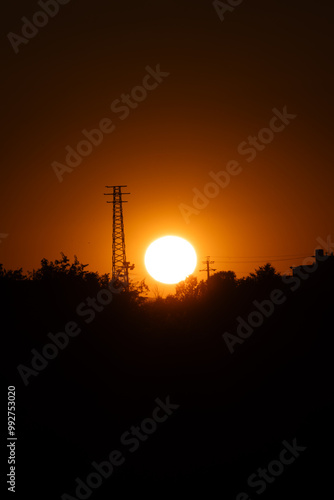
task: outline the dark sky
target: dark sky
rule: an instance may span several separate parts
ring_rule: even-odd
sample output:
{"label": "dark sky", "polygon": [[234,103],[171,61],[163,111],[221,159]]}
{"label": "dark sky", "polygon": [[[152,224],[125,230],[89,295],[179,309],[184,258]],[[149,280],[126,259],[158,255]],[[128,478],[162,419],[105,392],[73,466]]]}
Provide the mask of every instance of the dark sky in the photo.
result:
{"label": "dark sky", "polygon": [[[332,144],[333,90],[333,3],[329,1],[245,0],[221,21],[211,1],[86,1],[72,0],[59,7],[59,12],[15,53],[7,34],[11,32],[22,36],[23,16],[30,20],[41,8],[35,0],[5,2],[1,18],[3,75],[2,106],[1,232],[0,261],[8,268],[35,269],[43,257],[53,260],[62,252],[72,258],[74,254],[94,270],[110,272],[111,210],[105,203],[105,185],[127,184],[130,195],[125,210],[127,258],[136,265],[134,278],[141,279],[147,276],[143,261],[145,249],[157,237],[169,234],[182,236],[194,244],[200,262],[207,254],[216,260],[218,270],[232,268],[242,275],[259,266],[252,261],[258,256],[270,257],[295,256],[297,260],[277,261],[276,267],[282,271],[314,252],[318,237],[327,238],[333,227],[333,149]],[[110,118],[114,128],[73,171],[64,173],[60,183],[52,166],[53,162],[65,163],[66,145],[75,148],[84,138],[82,131],[96,129],[103,118]],[[186,221],[180,206],[193,207],[194,187],[202,192],[207,183],[213,181],[208,173],[223,171],[230,160],[238,161],[243,170]],[[289,114],[296,115],[250,162],[238,150],[240,144],[269,126],[274,108],[281,112],[286,105]],[[109,107],[113,102],[142,84],[149,65],[154,70],[157,66],[168,75],[123,119]],[[231,265],[224,263],[229,256]]]}

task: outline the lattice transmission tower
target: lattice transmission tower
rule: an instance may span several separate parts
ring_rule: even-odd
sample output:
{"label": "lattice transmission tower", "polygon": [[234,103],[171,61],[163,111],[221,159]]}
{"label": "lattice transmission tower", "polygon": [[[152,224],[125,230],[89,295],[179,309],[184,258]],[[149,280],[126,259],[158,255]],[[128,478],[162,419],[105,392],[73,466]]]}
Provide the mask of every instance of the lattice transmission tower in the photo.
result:
{"label": "lattice transmission tower", "polygon": [[107,196],[113,196],[113,200],[106,203],[113,203],[113,221],[112,244],[112,276],[113,280],[121,280],[127,289],[129,285],[129,270],[133,270],[135,266],[130,264],[126,259],[125,236],[124,230],[123,207],[123,203],[128,202],[124,200],[121,197],[131,193],[122,193],[122,188],[128,186],[124,185],[120,185],[118,186],[104,186],[108,189],[112,189],[113,191],[109,193],[103,193]]}

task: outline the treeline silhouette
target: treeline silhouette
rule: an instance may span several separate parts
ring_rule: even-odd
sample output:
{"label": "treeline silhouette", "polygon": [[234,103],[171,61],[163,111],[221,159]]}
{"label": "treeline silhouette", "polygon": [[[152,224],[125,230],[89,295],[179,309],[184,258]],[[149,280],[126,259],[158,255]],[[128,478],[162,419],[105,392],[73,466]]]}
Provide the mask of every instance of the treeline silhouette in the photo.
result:
{"label": "treeline silhouette", "polygon": [[[269,262],[265,265],[261,266],[247,277],[238,279],[233,271],[223,271],[215,273],[208,281],[199,281],[193,275],[176,285],[176,292],[163,299],[158,293],[155,300],[146,300],[149,290],[144,280],[137,282],[130,281],[129,288],[125,289],[116,280],[112,288],[120,287],[122,293],[118,299],[118,304],[126,308],[129,303],[141,306],[146,302],[145,311],[154,315],[158,310],[163,316],[166,312],[171,319],[183,317],[186,313],[195,312],[200,304],[213,310],[219,303],[219,310],[231,314],[231,307],[235,301],[239,301],[238,308],[240,308],[240,302],[268,293],[271,288],[281,284],[281,276]],[[61,253],[61,259],[53,261],[42,259],[40,267],[36,270],[23,273],[22,268],[15,270],[7,270],[0,263],[0,286],[7,294],[11,291],[18,293],[17,297],[22,297],[21,293],[33,295],[35,300],[45,300],[45,294],[51,296],[60,295],[63,303],[69,305],[68,301],[73,303],[88,294],[94,296],[102,289],[108,288],[111,279],[109,274],[101,274],[87,270],[88,264],[82,264],[75,255],[72,264],[68,257]]]}
{"label": "treeline silhouette", "polygon": [[[305,278],[284,279],[269,262],[244,278],[238,279],[232,270],[215,273],[209,280],[199,282],[193,275],[177,285],[175,294],[147,300],[148,289],[144,281],[130,284],[129,290],[120,289],[116,282],[110,303],[95,302],[98,311],[91,304],[110,285],[110,275],[91,272],[75,257],[73,263],[62,253],[61,259],[51,262],[43,258],[40,269],[24,274],[22,269],[8,271],[0,264],[0,280],[2,319],[7,346],[2,366],[6,366],[6,380],[19,390],[18,406],[21,438],[21,464],[36,460],[42,480],[31,489],[36,498],[60,498],[65,491],[74,496],[76,477],[86,478],[91,462],[104,460],[110,451],[120,447],[119,438],[125,430],[151,415],[155,399],[170,396],[171,402],[181,406],[126,462],[94,495],[98,498],[109,498],[113,493],[154,492],[163,485],[166,492],[178,487],[180,492],[201,491],[210,496],[218,486],[222,496],[235,498],[239,491],[244,491],[246,478],[261,465],[265,453],[271,461],[282,440],[298,437],[302,444],[318,447],[318,436],[325,438],[330,421],[329,404],[332,374],[332,354],[326,347],[332,334],[328,327],[333,322],[334,276],[333,259],[329,259]],[[31,367],[32,349],[40,353],[49,341],[47,334],[62,332],[69,321],[75,321],[81,331],[42,371],[29,377],[29,386],[25,386],[17,368],[21,364]],[[240,317],[245,321],[256,308],[254,304],[269,300],[273,290],[279,290],[286,299],[247,337],[230,352],[223,338],[225,332],[236,335]],[[284,496],[284,480],[275,489],[278,499]],[[94,309],[94,316],[78,314],[81,310]],[[304,467],[311,469],[317,464],[316,456]],[[43,437],[35,450],[36,435]],[[48,458],[44,461],[38,460],[41,455]],[[298,472],[304,476],[305,468]]]}

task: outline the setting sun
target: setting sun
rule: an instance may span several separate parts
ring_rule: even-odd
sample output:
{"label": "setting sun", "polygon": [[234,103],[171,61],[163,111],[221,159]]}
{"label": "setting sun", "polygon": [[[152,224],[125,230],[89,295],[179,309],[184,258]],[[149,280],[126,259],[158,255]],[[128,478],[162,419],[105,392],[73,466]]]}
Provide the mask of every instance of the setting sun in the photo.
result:
{"label": "setting sun", "polygon": [[174,284],[183,280],[194,271],[197,263],[197,258],[196,253],[192,245],[184,239],[176,236],[165,236],[154,241],[148,248],[145,255],[145,265],[148,272],[155,280],[167,284]]}

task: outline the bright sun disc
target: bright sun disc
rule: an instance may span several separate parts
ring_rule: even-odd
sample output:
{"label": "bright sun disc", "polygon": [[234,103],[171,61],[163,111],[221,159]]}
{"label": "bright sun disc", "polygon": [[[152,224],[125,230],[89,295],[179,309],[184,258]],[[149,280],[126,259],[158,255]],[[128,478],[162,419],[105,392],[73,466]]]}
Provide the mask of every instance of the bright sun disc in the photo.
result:
{"label": "bright sun disc", "polygon": [[155,280],[167,284],[174,284],[184,280],[188,275],[192,274],[195,269],[197,262],[196,252],[190,243],[184,239],[176,236],[165,236],[154,241],[148,248],[145,255],[145,265],[148,272]]}

